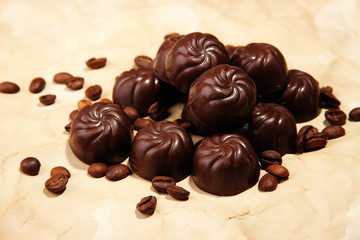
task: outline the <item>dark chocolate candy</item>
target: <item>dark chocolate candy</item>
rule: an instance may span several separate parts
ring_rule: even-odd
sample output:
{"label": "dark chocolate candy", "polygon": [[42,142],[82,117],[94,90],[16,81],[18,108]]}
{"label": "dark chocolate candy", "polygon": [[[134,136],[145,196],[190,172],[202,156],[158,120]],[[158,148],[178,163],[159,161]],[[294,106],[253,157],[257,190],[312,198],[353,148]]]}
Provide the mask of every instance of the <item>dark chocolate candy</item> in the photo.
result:
{"label": "dark chocolate candy", "polygon": [[129,119],[123,110],[118,105],[102,102],[98,102],[91,105],[86,106],[79,111],[72,123],[69,143],[73,152],[79,159],[85,163],[90,164],[97,162],[102,162],[108,164],[112,164],[119,163],[126,159],[130,153],[131,143],[133,135],[132,125]]}
{"label": "dark chocolate candy", "polygon": [[214,67],[204,73],[194,81],[190,90],[188,99],[182,113],[182,118],[186,121],[191,123],[191,130],[197,134],[205,136],[219,132],[226,132],[238,129],[247,122],[250,117],[256,103],[256,88],[254,83],[250,77],[239,67],[223,64]]}
{"label": "dark chocolate candy", "polygon": [[304,122],[309,121],[315,118],[320,112],[320,105],[319,101],[320,97],[320,90],[319,83],[310,75],[304,72],[297,70],[289,70],[288,75],[289,82],[285,90],[281,93],[280,97],[276,101],[277,103],[283,106],[289,110],[293,115],[297,123],[298,122]]}
{"label": "dark chocolate candy", "polygon": [[285,108],[280,105],[273,103],[258,103],[255,108],[252,114],[252,120],[250,124],[250,128],[249,139],[258,154],[266,150],[274,150],[278,152],[282,155],[295,151],[295,142],[297,135],[296,123],[294,118],[292,114]]}
{"label": "dark chocolate candy", "polygon": [[255,185],[259,178],[260,169],[256,154],[252,146],[248,140],[240,135],[229,133],[231,134],[216,135],[205,138],[196,149],[194,154],[193,173],[192,173],[195,184],[201,189],[209,193],[213,194],[226,196],[235,195],[248,189]]}
{"label": "dark chocolate candy", "polygon": [[245,70],[249,76],[253,79],[257,88],[257,92],[258,96],[261,100],[266,99],[273,94],[285,88],[288,82],[287,77],[287,65],[284,57],[278,49],[272,45],[265,43],[251,43],[245,46],[236,48],[235,52],[231,55],[230,64],[233,65],[238,66]]}
{"label": "dark chocolate candy", "polygon": [[165,64],[166,74],[171,84],[175,86],[179,90],[184,93],[187,93],[193,81],[205,71],[219,64],[227,64],[229,61],[228,54],[223,44],[213,35],[196,32],[184,36],[173,45],[166,57]]}
{"label": "dark chocolate candy", "polygon": [[160,121],[158,122],[152,122],[145,127],[139,130],[134,139],[129,160],[133,172],[143,178],[151,181],[156,176],[168,176],[174,178],[177,182],[185,178],[191,173],[193,154],[193,143],[191,138],[188,134],[185,129],[169,121]]}

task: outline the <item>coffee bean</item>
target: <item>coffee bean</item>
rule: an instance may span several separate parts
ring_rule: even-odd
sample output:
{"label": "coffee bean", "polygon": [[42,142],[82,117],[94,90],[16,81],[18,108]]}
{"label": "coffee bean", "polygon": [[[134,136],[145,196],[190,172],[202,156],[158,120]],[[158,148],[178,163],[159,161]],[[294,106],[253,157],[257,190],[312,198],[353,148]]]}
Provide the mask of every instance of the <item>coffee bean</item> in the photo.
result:
{"label": "coffee bean", "polygon": [[42,104],[47,106],[50,105],[54,104],[56,99],[56,95],[50,94],[46,94],[48,95],[43,95],[39,97],[39,100]]}
{"label": "coffee bean", "polygon": [[83,99],[81,100],[77,103],[77,105],[79,110],[85,107],[85,106],[92,105],[92,103],[90,101]]}
{"label": "coffee bean", "polygon": [[269,173],[267,173],[261,178],[258,184],[258,188],[259,190],[264,192],[273,191],[277,188],[279,182],[277,178],[273,175]]}
{"label": "coffee bean", "polygon": [[281,165],[282,163],[282,158],[281,154],[276,151],[272,150],[266,150],[260,154],[259,159],[261,165],[261,169],[265,169],[270,165],[275,165],[273,164]]}
{"label": "coffee bean", "polygon": [[154,212],[156,208],[157,202],[157,200],[155,196],[148,196],[143,198],[142,198],[140,202],[137,204],[136,209],[140,212],[147,215],[152,215]]}
{"label": "coffee bean", "polygon": [[76,110],[74,110],[69,114],[69,118],[70,120],[74,120],[76,117],[79,111],[77,108]]}
{"label": "coffee bean", "polygon": [[189,122],[187,122],[180,118],[173,120],[173,123],[177,125],[186,129],[189,129],[191,127],[191,123]]}
{"label": "coffee bean", "polygon": [[0,83],[0,92],[3,93],[7,93],[11,94],[16,93],[20,91],[20,87],[16,84],[12,82],[8,82],[7,81]]}
{"label": "coffee bean", "polygon": [[153,60],[149,57],[147,56],[142,55],[135,57],[134,62],[137,67],[142,68],[152,69],[153,65]]}
{"label": "coffee bean", "polygon": [[325,112],[325,117],[328,122],[333,125],[344,125],[346,121],[347,117],[347,116],[342,110],[334,108],[335,109],[330,109]]}
{"label": "coffee bean", "polygon": [[137,119],[139,118],[139,112],[134,108],[130,106],[128,106],[123,109],[126,114],[132,123]]}
{"label": "coffee bean", "polygon": [[297,135],[295,145],[297,152],[302,153],[304,152],[304,147],[306,142],[310,137],[316,133],[318,133],[318,129],[311,125],[304,125],[299,131]]}
{"label": "coffee bean", "polygon": [[190,192],[181,187],[177,186],[169,186],[166,190],[169,195],[178,200],[188,200],[190,193]]}
{"label": "coffee bean", "polygon": [[29,86],[29,91],[32,93],[38,93],[42,91],[45,87],[46,83],[44,79],[40,77],[36,77],[38,78],[34,78],[31,82]]}
{"label": "coffee bean", "polygon": [[330,139],[334,139],[345,135],[345,130],[342,126],[336,125],[331,125],[326,127],[321,131],[326,134],[327,134],[329,140]]}
{"label": "coffee bean", "polygon": [[50,176],[54,176],[60,174],[64,175],[65,177],[70,178],[71,176],[71,175],[69,171],[69,170],[62,166],[58,166],[56,167],[55,167],[51,170],[50,175]]}
{"label": "coffee bean", "polygon": [[99,100],[100,102],[113,103],[110,99],[106,98],[101,99]]}
{"label": "coffee bean", "polygon": [[341,104],[340,100],[337,99],[333,93],[333,89],[331,87],[327,86],[320,89],[320,106],[323,108],[338,108]]}
{"label": "coffee bean", "polygon": [[148,114],[151,119],[155,121],[159,121],[164,119],[166,118],[168,114],[167,113],[167,106],[163,103],[159,101],[157,101],[150,106],[148,110]]}
{"label": "coffee bean", "polygon": [[33,176],[38,175],[40,168],[41,164],[39,160],[36,158],[32,157],[28,157],[24,159],[23,159],[20,164],[20,170],[24,173],[28,175],[29,175]]}
{"label": "coffee bean", "polygon": [[97,69],[101,68],[105,66],[107,61],[107,58],[90,58],[90,59],[86,61],[86,65],[91,69]]}
{"label": "coffee bean", "polygon": [[62,174],[56,174],[58,175],[51,176],[45,183],[45,187],[49,192],[56,193],[62,193],[65,189],[68,182],[68,178]]}
{"label": "coffee bean", "polygon": [[82,88],[84,83],[84,78],[80,77],[73,77],[67,81],[66,84],[67,87],[72,90],[78,90]]}
{"label": "coffee bean", "polygon": [[94,101],[98,100],[101,96],[102,92],[102,89],[100,85],[95,85],[88,87],[85,92],[86,98],[87,96],[90,100]]}
{"label": "coffee bean", "polygon": [[311,151],[319,149],[325,147],[325,146],[327,143],[326,137],[314,137],[306,141],[304,148],[305,151]]}
{"label": "coffee bean", "polygon": [[129,167],[123,164],[117,164],[112,166],[111,166],[106,173],[106,178],[111,181],[117,181],[122,179],[126,177],[131,174]]}
{"label": "coffee bean", "polygon": [[66,124],[64,128],[66,132],[70,132],[71,130],[71,126],[72,122],[68,123],[67,126]]}
{"label": "coffee bean", "polygon": [[287,168],[281,165],[271,165],[266,168],[266,171],[276,176],[276,177],[283,178],[288,178],[289,176],[289,172]]}
{"label": "coffee bean", "polygon": [[360,121],[360,107],[358,107],[353,109],[352,109],[349,114],[349,119],[353,121]]}
{"label": "coffee bean", "polygon": [[65,72],[61,72],[56,74],[55,74],[53,78],[53,81],[56,83],[62,84],[66,84],[67,82],[73,78],[73,77],[74,76],[69,73]]}
{"label": "coffee bean", "polygon": [[105,176],[108,170],[108,166],[104,163],[97,162],[99,163],[94,163],[89,166],[88,169],[88,174],[93,177],[96,178],[100,178]]}
{"label": "coffee bean", "polygon": [[176,183],[175,179],[167,176],[157,176],[152,179],[152,185],[156,191],[160,192],[161,193],[167,193],[167,188],[171,186],[175,186],[176,184]]}
{"label": "coffee bean", "polygon": [[145,127],[152,122],[153,122],[152,120],[143,118],[139,118],[133,122],[133,124],[134,130],[138,131],[142,128]]}
{"label": "coffee bean", "polygon": [[174,32],[172,33],[167,34],[164,36],[164,40],[166,40],[173,37],[179,36],[179,33]]}

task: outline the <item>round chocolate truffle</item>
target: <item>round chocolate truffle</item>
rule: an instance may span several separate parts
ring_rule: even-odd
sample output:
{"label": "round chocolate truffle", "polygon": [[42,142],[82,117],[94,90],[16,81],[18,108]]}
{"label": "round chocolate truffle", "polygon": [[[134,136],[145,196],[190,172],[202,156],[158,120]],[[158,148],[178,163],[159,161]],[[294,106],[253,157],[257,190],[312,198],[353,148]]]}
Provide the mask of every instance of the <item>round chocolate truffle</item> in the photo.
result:
{"label": "round chocolate truffle", "polygon": [[250,128],[249,139],[258,154],[266,150],[274,150],[278,152],[282,155],[295,151],[295,142],[297,134],[296,123],[294,118],[292,114],[285,108],[280,105],[273,103],[258,103],[255,107],[252,116],[252,120],[250,124]]}
{"label": "round chocolate truffle", "polygon": [[257,88],[257,94],[260,99],[267,99],[273,94],[285,88],[288,82],[287,77],[287,65],[284,57],[278,49],[272,45],[265,43],[251,43],[245,46],[236,48],[235,52],[232,55],[230,61],[231,65],[234,65],[240,67],[246,71],[249,76],[253,79]]}
{"label": "round chocolate truffle", "polygon": [[304,122],[309,121],[315,118],[320,112],[320,105],[319,101],[320,97],[320,90],[319,83],[310,75],[304,72],[297,70],[289,70],[288,75],[289,82],[285,90],[281,94],[276,102],[281,105],[288,109],[293,115],[297,123],[298,122]]}
{"label": "round chocolate truffle", "polygon": [[85,163],[90,164],[97,162],[102,162],[109,165],[121,162],[127,158],[130,152],[133,133],[132,125],[129,119],[123,110],[118,105],[102,102],[98,102],[91,105],[86,106],[80,110],[76,117],[73,121],[71,127],[69,143],[72,151],[79,159]]}
{"label": "round chocolate truffle", "polygon": [[118,105],[122,107],[130,106],[138,110],[141,116],[147,115],[148,109],[154,102],[158,101],[161,97],[162,87],[160,82],[153,73],[152,69],[140,68],[136,69],[131,69],[130,71],[126,71],[116,78],[116,81],[113,90],[113,102]]}
{"label": "round chocolate truffle", "polygon": [[130,165],[133,171],[138,175],[143,178],[151,181],[156,176],[168,176],[174,178],[177,182],[185,178],[191,173],[193,154],[193,143],[191,138],[185,129],[169,121],[159,121],[157,122],[152,122],[145,127],[139,130],[134,139],[129,159]]}
{"label": "round chocolate truffle", "polygon": [[256,103],[256,88],[254,83],[250,77],[239,67],[223,64],[214,67],[204,73],[194,81],[190,89],[189,96],[182,113],[182,118],[191,123],[191,130],[197,134],[205,136],[219,132],[226,132],[238,129],[247,122],[250,117]]}
{"label": "round chocolate truffle", "polygon": [[201,189],[209,193],[217,195],[226,196],[235,195],[248,189],[255,185],[259,178],[260,168],[256,154],[252,146],[248,140],[240,135],[229,133],[231,134],[215,135],[204,139],[195,150],[193,164],[193,179],[196,185]]}
{"label": "round chocolate truffle", "polygon": [[213,35],[196,32],[184,36],[173,45],[166,57],[165,64],[166,74],[171,84],[175,86],[180,91],[187,94],[193,81],[205,71],[219,64],[227,64],[229,61],[228,54],[223,44]]}

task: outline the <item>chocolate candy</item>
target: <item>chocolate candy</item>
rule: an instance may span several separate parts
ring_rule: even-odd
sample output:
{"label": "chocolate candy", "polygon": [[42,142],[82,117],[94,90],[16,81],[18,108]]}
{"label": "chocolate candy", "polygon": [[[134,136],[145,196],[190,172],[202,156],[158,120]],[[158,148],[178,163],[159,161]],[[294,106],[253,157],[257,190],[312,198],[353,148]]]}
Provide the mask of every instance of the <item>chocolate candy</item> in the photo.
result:
{"label": "chocolate candy", "polygon": [[304,72],[297,70],[289,70],[288,74],[288,78],[289,82],[285,90],[281,93],[280,97],[276,101],[277,103],[283,106],[289,110],[293,115],[297,123],[298,122],[304,122],[309,121],[315,118],[320,112],[320,105],[319,101],[320,97],[320,90],[319,83],[310,75]]}
{"label": "chocolate candy", "polygon": [[96,162],[102,162],[110,165],[121,162],[127,158],[130,151],[133,132],[131,122],[125,113],[118,105],[102,102],[98,102],[87,106],[81,109],[73,121],[71,127],[69,144],[74,154],[83,162],[89,164]]}
{"label": "chocolate candy", "polygon": [[266,150],[274,150],[278,152],[282,155],[295,151],[295,143],[297,135],[296,123],[294,118],[292,114],[285,108],[277,104],[273,103],[258,103],[255,108],[252,114],[252,119],[250,128],[249,139],[252,144],[257,152],[260,153]]}
{"label": "chocolate candy", "polygon": [[198,78],[194,82],[190,90],[188,99],[184,107],[182,114],[182,119],[191,123],[191,130],[197,134],[205,136],[219,132],[226,132],[238,129],[247,122],[256,103],[256,89],[254,83],[243,70],[237,67],[224,64],[213,67],[204,73]]}
{"label": "chocolate candy", "polygon": [[193,145],[192,140],[185,129],[169,121],[159,121],[150,123],[139,131],[134,138],[130,156],[129,158],[130,166],[135,173],[141,177],[151,181],[156,176],[168,176],[173,178],[177,181],[180,181],[189,175],[191,171],[193,154]]}
{"label": "chocolate candy", "polygon": [[187,93],[193,81],[205,71],[219,64],[226,64],[229,62],[228,55],[224,45],[214,36],[210,34],[206,34],[197,32],[186,35],[174,43],[167,55],[165,63],[166,75],[172,85],[174,85],[177,89],[183,93]]}
{"label": "chocolate candy", "polygon": [[288,82],[287,77],[287,65],[283,55],[277,48],[269,44],[265,43],[251,43],[247,45],[242,47],[238,47],[232,55],[230,60],[230,64],[233,65],[238,66],[245,70],[249,76],[253,79],[257,88],[257,94],[260,99],[266,99],[270,97],[277,92],[285,88]]}
{"label": "chocolate candy", "polygon": [[204,139],[195,150],[194,156],[193,173],[192,173],[195,184],[201,189],[209,193],[217,195],[226,196],[235,195],[248,189],[255,185],[259,179],[260,169],[256,154],[252,146],[248,140],[240,135],[236,134],[224,134],[222,135],[215,135]]}

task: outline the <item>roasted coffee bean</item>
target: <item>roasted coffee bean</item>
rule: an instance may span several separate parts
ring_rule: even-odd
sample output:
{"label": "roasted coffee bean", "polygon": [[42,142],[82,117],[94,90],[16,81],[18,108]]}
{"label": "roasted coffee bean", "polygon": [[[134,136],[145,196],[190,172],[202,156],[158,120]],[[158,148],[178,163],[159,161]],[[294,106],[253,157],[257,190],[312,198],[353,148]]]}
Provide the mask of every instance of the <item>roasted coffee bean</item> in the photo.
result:
{"label": "roasted coffee bean", "polygon": [[189,129],[191,127],[191,123],[189,122],[187,122],[180,118],[173,120],[173,123],[177,125],[186,129]]}
{"label": "roasted coffee bean", "polygon": [[273,175],[269,173],[267,173],[261,178],[258,184],[258,188],[259,190],[264,192],[273,191],[277,188],[279,182],[277,178]]}
{"label": "roasted coffee bean", "polygon": [[108,170],[108,166],[104,163],[97,162],[99,163],[94,163],[89,166],[88,169],[88,174],[93,177],[96,178],[100,178],[105,176]]}
{"label": "roasted coffee bean", "polygon": [[152,120],[143,118],[139,118],[133,122],[133,124],[134,130],[138,131],[142,128],[146,126],[150,123],[153,122]]}
{"label": "roasted coffee bean", "polygon": [[167,34],[164,36],[164,40],[166,40],[175,36],[179,36],[179,33],[174,32],[172,33]]}
{"label": "roasted coffee bean", "polygon": [[327,86],[320,89],[320,106],[323,108],[338,108],[341,104],[340,100],[337,99],[333,93],[333,89],[331,87]]}
{"label": "roasted coffee bean", "polygon": [[137,67],[142,68],[152,69],[153,65],[153,60],[149,57],[144,55],[140,55],[140,56],[135,57],[134,62]]}
{"label": "roasted coffee bean", "polygon": [[190,193],[190,192],[183,188],[178,186],[169,186],[166,190],[169,195],[178,200],[188,200]]}
{"label": "roasted coffee bean", "polygon": [[156,191],[160,192],[161,193],[167,193],[167,188],[171,186],[175,186],[176,184],[176,183],[175,179],[167,176],[157,176],[152,179],[152,185]]}
{"label": "roasted coffee bean", "polygon": [[166,118],[168,114],[167,113],[167,108],[166,104],[163,103],[159,101],[157,101],[150,106],[148,110],[148,114],[151,119],[155,121],[159,121],[164,119]]}
{"label": "roasted coffee bean", "polygon": [[99,100],[100,102],[113,103],[110,99],[106,98],[103,98]]}
{"label": "roasted coffee bean", "polygon": [[272,174],[277,177],[282,178],[288,178],[289,176],[289,172],[287,168],[281,165],[271,165],[266,168],[266,171]]}
{"label": "roasted coffee bean", "polygon": [[99,99],[100,99],[102,93],[102,89],[100,85],[95,85],[88,87],[85,92],[86,98],[87,96],[90,100],[95,101]]}
{"label": "roasted coffee bean", "polygon": [[56,193],[62,193],[65,189],[68,182],[68,177],[62,174],[56,174],[58,175],[51,176],[45,183],[45,187],[49,192]]}
{"label": "roasted coffee bean", "polygon": [[84,78],[80,77],[73,77],[67,81],[66,84],[67,87],[72,90],[77,90],[82,89],[82,88],[84,84]]}
{"label": "roasted coffee bean", "polygon": [[64,128],[66,132],[70,132],[71,130],[71,126],[72,122],[68,123],[68,124],[64,126]]}
{"label": "roasted coffee bean", "polygon": [[54,104],[56,99],[56,95],[52,94],[46,94],[48,95],[43,95],[39,97],[39,100],[42,104],[47,106],[50,105]]}
{"label": "roasted coffee bean", "polygon": [[101,68],[105,66],[107,61],[107,58],[90,58],[90,59],[86,61],[86,65],[91,69],[97,69]]}
{"label": "roasted coffee bean", "polygon": [[360,121],[360,107],[358,107],[353,109],[352,109],[349,114],[349,119],[353,121]]}
{"label": "roasted coffee bean", "polygon": [[138,111],[134,108],[130,106],[128,106],[123,109],[126,114],[132,123],[140,117],[138,116],[140,116]]}
{"label": "roasted coffee bean", "polygon": [[143,198],[142,198],[140,202],[137,204],[136,209],[140,212],[147,215],[152,215],[154,212],[156,208],[157,202],[157,200],[155,196],[148,196]]}
{"label": "roasted coffee bean", "polygon": [[39,77],[35,78],[31,81],[31,82],[29,86],[29,91],[32,93],[38,93],[40,92],[45,88],[46,82],[43,78]]}
{"label": "roasted coffee bean", "polygon": [[275,165],[273,164],[281,165],[282,163],[282,158],[281,154],[276,151],[272,150],[266,150],[260,154],[259,159],[261,165],[261,169],[265,169],[270,165]]}
{"label": "roasted coffee bean", "polygon": [[71,176],[71,175],[69,171],[69,170],[62,166],[58,166],[56,167],[55,167],[51,170],[50,175],[50,176],[54,176],[60,174],[64,175],[65,177],[70,178]]}
{"label": "roasted coffee bean", "polygon": [[76,110],[74,110],[69,114],[69,118],[70,120],[74,120],[76,117],[79,111],[77,108]]}
{"label": "roasted coffee bean", "polygon": [[73,78],[73,77],[74,76],[69,73],[65,72],[61,72],[56,74],[55,74],[53,78],[53,81],[56,83],[62,84],[66,84],[67,82]]}
{"label": "roasted coffee bean", "polygon": [[129,167],[123,164],[117,164],[112,166],[111,166],[106,173],[106,178],[111,181],[117,181],[122,179],[126,177],[131,174]]}
{"label": "roasted coffee bean", "polygon": [[20,164],[20,170],[24,173],[28,175],[29,175],[33,176],[38,175],[40,168],[41,164],[39,160],[36,158],[32,157],[28,157],[24,159],[23,159]]}
{"label": "roasted coffee bean", "polygon": [[328,138],[329,139],[333,139],[344,136],[345,134],[345,130],[342,126],[336,125],[331,125],[326,127],[322,130],[322,134],[323,133],[327,134]]}
{"label": "roasted coffee bean", "polygon": [[3,93],[7,93],[11,94],[16,93],[20,91],[20,87],[16,84],[12,82],[8,82],[7,81],[0,83],[0,92]]}
{"label": "roasted coffee bean", "polygon": [[304,152],[304,147],[307,140],[311,138],[314,134],[318,133],[318,129],[313,126],[309,125],[305,125],[307,126],[303,126],[299,131],[296,138],[296,145],[295,145],[297,152],[302,153]]}
{"label": "roasted coffee bean", "polygon": [[83,99],[81,100],[77,103],[77,105],[79,110],[86,106],[91,105],[93,104],[89,101],[84,99]]}
{"label": "roasted coffee bean", "polygon": [[347,116],[342,110],[338,109],[334,108],[336,109],[330,109],[325,112],[325,117],[328,122],[333,125],[344,125],[346,121],[347,117]]}
{"label": "roasted coffee bean", "polygon": [[309,139],[305,142],[304,149],[306,151],[311,151],[319,149],[325,147],[327,143],[327,136],[322,136],[320,137],[314,137]]}

